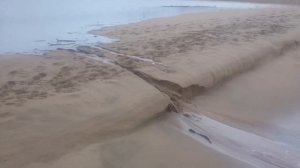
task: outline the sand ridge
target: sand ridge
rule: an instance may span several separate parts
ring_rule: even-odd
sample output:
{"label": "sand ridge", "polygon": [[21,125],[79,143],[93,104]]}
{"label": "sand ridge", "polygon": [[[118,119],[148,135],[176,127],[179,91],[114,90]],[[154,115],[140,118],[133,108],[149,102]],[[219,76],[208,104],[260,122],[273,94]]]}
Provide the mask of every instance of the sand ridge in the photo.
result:
{"label": "sand ridge", "polygon": [[[151,118],[154,118],[167,109],[169,102],[169,98],[144,81],[133,74],[114,64],[108,64],[88,58],[80,53],[76,53],[68,51],[57,51],[48,53],[43,56],[30,56],[18,55],[6,57],[6,56],[1,57],[1,66],[7,70],[1,72],[0,79],[1,83],[0,132],[0,157],[1,167],[8,168],[24,166],[36,162],[46,162],[57,159],[61,156],[75,149],[117,134],[121,135],[135,128]],[[45,93],[42,97],[38,93]]]}
{"label": "sand ridge", "polygon": [[[21,166],[28,168],[47,167],[55,168],[76,167],[103,168],[130,167],[197,167],[201,166],[212,167],[255,167],[256,163],[227,155],[223,152],[213,149],[214,139],[211,139],[210,144],[198,143],[170,127],[168,120],[160,119],[150,123],[144,123],[168,111],[176,110],[181,113],[184,109],[180,106],[182,102],[199,104],[198,109],[204,108],[201,103],[193,102],[202,99],[196,96],[209,94],[222,83],[246,72],[257,69],[266,64],[271,65],[273,61],[279,60],[286,55],[295,55],[290,51],[299,51],[299,37],[300,14],[298,8],[271,8],[271,9],[224,11],[202,14],[192,14],[169,18],[157,19],[113,28],[109,28],[93,32],[120,38],[119,42],[97,47],[82,47],[75,51],[60,50],[48,53],[41,57],[19,55],[11,57],[2,56],[0,64],[3,69],[0,73],[0,109],[0,137],[0,162],[2,168],[17,168]],[[234,93],[225,89],[225,99]],[[263,162],[266,167],[276,167],[276,165]],[[293,84],[295,80],[287,80]],[[215,112],[222,113],[222,109]]]}
{"label": "sand ridge", "polygon": [[[120,53],[139,55],[143,58],[151,59],[165,65],[164,69],[157,67],[135,64],[131,67],[143,77],[148,78],[150,83],[156,84],[160,90],[165,92],[171,97],[176,100],[190,101],[205,114],[216,118],[235,126],[255,133],[261,136],[292,146],[291,148],[298,146],[298,137],[295,137],[298,131],[297,120],[293,120],[293,127],[282,126],[288,121],[283,118],[284,111],[279,111],[286,107],[295,105],[299,93],[297,91],[299,85],[297,71],[297,55],[299,48],[300,33],[298,29],[300,25],[299,8],[266,9],[242,11],[239,16],[239,11],[224,11],[222,20],[214,19],[217,14],[207,15],[202,15],[198,17],[194,14],[165,19],[156,19],[139,23],[100,30],[99,32],[113,37],[120,38],[121,41],[105,46]],[[261,79],[252,78],[258,83],[252,87],[235,81],[235,86],[241,88],[240,94],[249,87],[259,98],[249,93],[247,100],[240,105],[233,102],[239,100],[237,92],[237,100],[234,99],[234,87],[230,90],[225,89],[223,97],[218,98],[218,94],[210,96],[208,100],[200,98],[214,91],[218,87],[223,88],[224,82],[234,80],[238,76],[247,76],[246,71],[260,73],[260,67],[274,67],[267,73],[261,73]],[[250,158],[254,158],[267,163],[266,167],[300,167],[295,159],[299,156],[296,149],[295,154],[288,156],[283,154],[285,160],[271,152],[264,157],[265,151],[261,148],[257,148],[254,154],[250,154]],[[264,78],[272,80],[273,83],[280,82],[286,78],[286,84],[273,84],[267,81],[264,87],[260,85]],[[271,122],[272,115],[283,129],[278,129],[276,124],[266,126],[264,122]],[[262,122],[250,121],[251,125],[247,125],[246,118],[257,117]],[[269,113],[264,111],[266,106],[274,108]],[[206,107],[213,110],[209,113],[205,113]],[[249,112],[243,117],[243,109]],[[241,123],[237,116],[242,116],[243,120]],[[261,102],[256,105],[251,99]],[[255,164],[251,159],[243,160]],[[283,151],[279,149],[274,153]],[[258,109],[260,104],[263,109]],[[270,91],[274,85],[274,91]],[[179,111],[185,110],[179,107]],[[235,114],[226,116],[232,112]],[[288,114],[294,115],[294,111]],[[198,29],[204,28],[203,32]],[[257,115],[254,113],[262,113]],[[168,31],[170,29],[175,31]]]}
{"label": "sand ridge", "polygon": [[[148,58],[165,66],[162,67],[147,66],[139,62],[130,60],[130,65],[123,59],[118,60],[120,64],[126,63],[125,65],[144,75],[154,79],[166,87],[171,87],[182,94],[182,88],[189,90],[194,88],[200,91],[204,88],[208,88],[229,77],[251,68],[264,59],[268,59],[280,55],[287,49],[299,45],[298,40],[299,32],[296,28],[299,24],[300,17],[298,8],[273,8],[269,9],[250,10],[240,11],[222,11],[214,13],[200,14],[191,14],[164,19],[154,19],[149,21],[122,26],[118,26],[111,29],[100,30],[98,33],[119,38],[121,40],[105,47],[121,53],[139,55],[143,58]],[[222,13],[222,19],[219,18]],[[179,51],[180,47],[184,49]],[[174,31],[167,31],[170,29]]]}

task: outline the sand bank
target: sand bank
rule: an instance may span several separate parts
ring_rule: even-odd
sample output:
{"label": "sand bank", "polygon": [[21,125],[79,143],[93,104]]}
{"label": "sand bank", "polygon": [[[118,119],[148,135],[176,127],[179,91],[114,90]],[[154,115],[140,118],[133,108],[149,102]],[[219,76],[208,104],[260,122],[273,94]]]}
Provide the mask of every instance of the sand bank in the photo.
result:
{"label": "sand bank", "polygon": [[206,112],[210,112],[222,117],[226,118],[229,123],[236,121],[243,129],[254,132],[258,134],[296,147],[300,147],[300,139],[299,135],[300,131],[300,127],[298,119],[299,115],[297,111],[299,110],[299,99],[300,95],[299,88],[300,81],[299,70],[300,66],[299,57],[300,48],[297,48],[290,51],[278,58],[249,72],[238,76],[230,80],[218,87],[206,92],[193,100],[193,104],[197,105],[199,111]]}
{"label": "sand bank", "polygon": [[82,55],[65,51],[57,51],[48,53],[43,56],[2,56],[0,63],[1,70],[0,81],[1,85],[0,112],[0,161],[3,168],[23,167],[28,164],[34,162],[44,162],[58,158],[73,149],[107,137],[126,132],[147,120],[156,116],[160,113],[165,111],[169,102],[169,98],[141,79],[129,72],[115,65],[104,63],[87,58]]}
{"label": "sand bank", "polygon": [[[255,150],[254,154],[250,152],[246,154],[249,158],[243,160],[259,167],[259,162],[267,163],[266,167],[299,167],[297,160],[299,156],[299,151],[293,149],[299,145],[299,128],[296,110],[299,98],[298,59],[300,34],[299,29],[300,21],[299,8],[275,8],[268,9],[241,11],[224,11],[217,13],[202,15],[193,14],[180,16],[175,18],[159,19],[101,30],[97,33],[113,36],[121,41],[103,47],[109,48],[117,52],[152,60],[161,66],[148,66],[132,60],[127,65],[123,58],[119,58],[118,63],[125,64],[158,88],[169,95],[180,106],[176,110],[185,112],[185,108],[181,109],[180,104],[182,100],[195,106],[194,111],[211,117],[232,126],[257,134],[259,138],[251,139],[258,144],[264,144],[267,148],[258,147],[243,139],[231,139],[232,134],[228,134],[228,139],[231,143],[226,142],[226,138],[218,137],[224,146],[229,146],[233,143],[238,146],[244,143],[246,150]],[[205,130],[205,125],[200,125],[200,132]],[[236,153],[236,159],[242,155],[242,151]],[[244,137],[241,132],[234,136]],[[269,139],[278,145],[273,146]],[[277,144],[286,144],[285,148]],[[244,74],[251,71],[252,75]],[[241,76],[241,81],[235,76]],[[288,152],[282,155],[282,151]]]}
{"label": "sand bank", "polygon": [[165,19],[157,19],[145,22],[101,30],[97,33],[108,35],[120,39],[120,41],[107,46],[105,46],[120,53],[124,53],[149,59],[159,63],[163,66],[146,66],[137,61],[121,58],[118,60],[120,64],[124,64],[146,76],[150,77],[154,83],[158,83],[169,91],[184,97],[191,97],[194,89],[198,91],[212,87],[227,78],[251,68],[261,61],[278,56],[285,50],[298,45],[298,38],[300,32],[296,30],[299,25],[300,17],[298,8],[288,8],[278,9],[269,9],[238,11],[226,11],[204,14],[191,14]]}
{"label": "sand bank", "polygon": [[[298,8],[274,8],[270,9],[224,11],[204,14],[191,14],[170,18],[156,19],[124,26],[103,29],[94,33],[121,39],[112,44],[95,47],[83,46],[76,51],[58,51],[47,53],[43,57],[31,56],[1,56],[0,87],[1,85],[0,112],[0,141],[0,159],[1,167],[8,168],[24,167],[28,168],[47,167],[51,168],[80,167],[96,168],[137,167],[231,167],[254,167],[260,165],[267,167],[277,167],[289,160],[283,162],[264,160],[260,157],[249,155],[243,159],[222,150],[211,141],[198,142],[177,130],[172,119],[159,119],[147,124],[144,123],[167,110],[183,112],[187,109],[182,104],[194,104],[193,111],[209,116],[214,119],[238,128],[243,129],[248,134],[257,133],[263,139],[270,138],[270,130],[263,127],[248,127],[249,123],[254,124],[270,124],[265,122],[273,113],[263,111],[265,106],[256,101],[257,94],[273,109],[273,103],[280,102],[278,109],[288,106],[297,98],[299,89],[297,56],[299,45],[299,37],[300,13]],[[222,145],[229,144],[234,147],[246,143],[238,138],[233,141],[224,134],[214,134],[217,141]],[[277,84],[269,90],[268,86],[261,88],[260,81],[267,85],[277,82],[280,75],[286,76],[280,79],[288,83],[284,85]],[[247,74],[246,79],[233,78],[236,75],[243,76],[246,71],[254,70],[263,66],[262,70],[252,71],[255,75]],[[285,98],[290,97],[286,102],[281,99],[268,99],[275,96],[273,92]],[[275,142],[296,145],[274,137]],[[270,120],[271,128],[280,127],[275,121]],[[236,88],[240,88],[237,97],[232,96]],[[250,110],[257,105],[256,115]],[[283,114],[279,112],[274,115],[279,119]],[[232,148],[239,155],[240,147]],[[246,99],[231,103],[242,96]],[[299,167],[296,162],[292,162],[292,167]],[[220,84],[227,80],[227,86]],[[248,89],[253,94],[243,92]],[[219,93],[213,93],[219,87]],[[245,114],[241,114],[240,110],[245,110]],[[261,129],[258,133],[254,129]],[[247,83],[248,78],[251,82]]]}

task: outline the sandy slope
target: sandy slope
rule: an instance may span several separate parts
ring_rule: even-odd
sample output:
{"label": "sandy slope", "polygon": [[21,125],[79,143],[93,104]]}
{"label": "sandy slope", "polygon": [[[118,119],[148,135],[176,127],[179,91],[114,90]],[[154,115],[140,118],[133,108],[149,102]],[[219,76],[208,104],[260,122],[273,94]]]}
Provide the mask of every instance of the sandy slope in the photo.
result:
{"label": "sandy slope", "polygon": [[[62,51],[50,52],[43,57],[31,56],[1,56],[0,67],[0,162],[1,168],[15,168],[24,167],[28,168],[47,167],[51,168],[80,167],[96,168],[139,167],[155,167],[159,168],[172,167],[256,167],[250,165],[259,165],[250,160],[241,159],[238,155],[229,156],[215,148],[214,144],[199,143],[175,130],[168,119],[154,122],[133,132],[129,131],[166,110],[171,97],[175,106],[181,102],[194,103],[199,111],[226,122],[230,119],[232,125],[245,128],[248,122],[255,124],[271,124],[272,128],[281,126],[276,122],[265,123],[271,114],[263,110],[276,108],[273,103],[281,102],[277,106],[289,105],[298,95],[298,71],[297,57],[299,42],[300,9],[296,8],[278,8],[272,9],[225,11],[202,14],[192,14],[169,18],[157,19],[93,32],[120,38],[119,42],[104,46],[79,48],[80,52]],[[219,92],[215,93],[216,85],[227,79],[264,64],[269,65],[248,75],[243,79],[236,78],[219,88]],[[215,140],[236,148],[240,147],[224,134],[222,140],[216,135]],[[283,165],[277,160],[271,163],[260,160],[267,167],[276,167],[273,163]],[[288,98],[286,102],[281,99],[268,99],[278,95]],[[267,100],[265,105],[255,99],[259,94],[262,101]],[[279,78],[287,83],[273,85]],[[257,107],[257,114],[251,113],[252,107]],[[231,103],[237,99],[242,103],[238,105]],[[236,98],[233,94],[235,88],[239,90]],[[262,130],[262,135],[269,134],[268,130]],[[281,118],[282,113],[278,112],[274,116]],[[272,87],[261,87],[260,82]],[[243,91],[249,88],[249,95]],[[240,124],[239,120],[244,120],[244,125]],[[245,114],[241,114],[240,110],[245,110]],[[192,99],[201,94],[204,96]],[[290,123],[298,124],[296,120]],[[240,96],[246,99],[239,100]],[[254,129],[263,127],[250,127]]]}
{"label": "sandy slope", "polygon": [[235,121],[242,125],[244,129],[249,130],[258,134],[263,135],[275,140],[283,142],[287,144],[298,146],[300,145],[300,132],[299,117],[300,77],[299,71],[300,69],[300,48],[296,48],[278,58],[254,70],[236,77],[217,88],[211,90],[194,99],[193,102],[199,109],[199,111],[210,112],[226,118],[229,122]]}
{"label": "sandy slope", "polygon": [[58,51],[41,56],[5,56],[1,57],[0,66],[3,70],[0,76],[1,89],[0,116],[0,158],[1,168],[14,168],[23,167],[34,162],[46,162],[57,158],[71,151],[75,148],[89,144],[95,141],[99,141],[105,137],[114,135],[118,132],[125,132],[165,111],[169,102],[169,98],[141,79],[119,67],[112,64],[106,64],[69,52]]}
{"label": "sandy slope", "polygon": [[[139,23],[100,30],[98,33],[118,38],[121,40],[105,47],[115,51],[153,60],[158,66],[146,66],[134,61],[129,66],[155,84],[174,99],[184,100],[195,105],[198,112],[212,117],[235,127],[243,129],[271,139],[277,144],[283,143],[290,147],[271,148],[255,147],[256,145],[269,146],[273,143],[264,140],[260,141],[258,137],[251,140],[257,144],[247,143],[247,139],[243,139],[243,133],[231,134],[220,137],[216,134],[216,141],[223,141],[223,146],[230,146],[234,141],[238,149],[240,144],[246,144],[245,150],[255,150],[254,154],[248,152],[249,158],[244,160],[256,165],[257,161],[252,160],[256,158],[268,164],[266,167],[300,167],[295,158],[299,157],[299,151],[290,152],[289,148],[296,148],[299,144],[299,122],[296,105],[299,101],[298,59],[300,35],[299,29],[300,21],[299,8],[281,8],[241,11],[223,11],[211,14],[191,14],[165,19],[156,19]],[[234,79],[223,86],[222,83],[230,78]],[[247,75],[243,73],[250,70],[256,70]],[[200,127],[200,132],[206,129],[204,125]],[[118,63],[124,63],[124,57]],[[238,74],[243,79],[235,78]],[[233,135],[241,138],[232,139]],[[239,151],[234,157],[239,158]],[[208,131],[207,135],[214,134]],[[262,69],[256,69],[262,66]]]}
{"label": "sandy slope", "polygon": [[[213,86],[224,79],[253,66],[260,60],[278,56],[287,47],[298,44],[294,42],[298,39],[300,33],[297,29],[300,23],[300,13],[298,8],[288,8],[276,9],[269,9],[238,11],[222,11],[214,13],[200,14],[191,14],[165,19],[156,19],[144,22],[102,30],[99,33],[119,38],[121,40],[108,46],[108,47],[119,52],[151,59],[159,63],[164,66],[146,66],[135,61],[129,65],[142,73],[146,74],[153,77],[166,85],[172,85],[172,89],[182,93],[182,89],[188,89],[192,87],[198,87],[199,90]],[[125,60],[119,59],[120,64]]]}

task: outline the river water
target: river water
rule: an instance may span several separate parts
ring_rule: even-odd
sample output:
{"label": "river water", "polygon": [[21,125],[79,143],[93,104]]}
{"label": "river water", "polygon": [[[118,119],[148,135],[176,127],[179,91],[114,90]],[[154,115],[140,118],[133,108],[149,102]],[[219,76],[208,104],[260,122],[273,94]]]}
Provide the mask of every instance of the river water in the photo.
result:
{"label": "river water", "polygon": [[31,52],[37,52],[59,48],[73,48],[79,45],[85,44],[94,44],[98,42],[110,42],[111,40],[107,38],[89,34],[88,31],[94,29],[99,29],[103,27],[130,23],[153,18],[172,16],[186,13],[204,11],[213,11],[225,9],[237,9],[263,7],[264,5],[245,3],[196,1],[180,0],[153,0],[149,1],[143,0],[111,0],[107,1],[101,0],[48,0],[1,0],[0,3],[0,53]]}

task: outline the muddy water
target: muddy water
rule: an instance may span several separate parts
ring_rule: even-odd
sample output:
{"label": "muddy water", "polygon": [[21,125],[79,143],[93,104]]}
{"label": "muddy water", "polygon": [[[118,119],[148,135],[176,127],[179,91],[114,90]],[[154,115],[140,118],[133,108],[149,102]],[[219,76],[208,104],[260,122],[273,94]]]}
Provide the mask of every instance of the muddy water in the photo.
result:
{"label": "muddy water", "polygon": [[103,28],[101,27],[130,23],[152,18],[171,16],[185,13],[203,11],[213,11],[221,9],[244,8],[251,8],[262,7],[265,5],[260,5],[244,3],[231,3],[190,1],[186,0],[156,0],[152,1],[130,0],[125,1],[121,0],[112,0],[108,1],[98,0],[87,0],[83,1],[75,0],[63,0],[65,1],[55,0],[50,1],[44,0],[29,0],[25,1],[21,0],[0,0],[0,9],[1,13],[0,18],[0,52],[28,52],[60,48],[71,48],[83,44],[93,44],[99,42],[111,42],[112,40],[104,37],[94,36],[87,33],[89,30]]}

